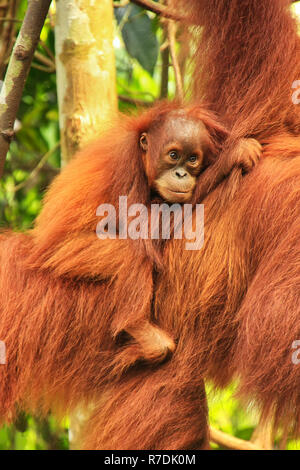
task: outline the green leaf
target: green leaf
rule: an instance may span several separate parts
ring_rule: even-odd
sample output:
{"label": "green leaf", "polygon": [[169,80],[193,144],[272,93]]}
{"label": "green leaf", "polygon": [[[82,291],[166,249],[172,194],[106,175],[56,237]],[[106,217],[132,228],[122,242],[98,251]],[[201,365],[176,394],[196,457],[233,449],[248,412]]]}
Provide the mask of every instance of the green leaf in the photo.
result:
{"label": "green leaf", "polygon": [[143,9],[135,5],[129,5],[123,8],[115,8],[115,14],[119,24],[126,49],[129,55],[137,60],[145,70],[147,70],[152,76],[157,60],[159,47],[152,21]]}

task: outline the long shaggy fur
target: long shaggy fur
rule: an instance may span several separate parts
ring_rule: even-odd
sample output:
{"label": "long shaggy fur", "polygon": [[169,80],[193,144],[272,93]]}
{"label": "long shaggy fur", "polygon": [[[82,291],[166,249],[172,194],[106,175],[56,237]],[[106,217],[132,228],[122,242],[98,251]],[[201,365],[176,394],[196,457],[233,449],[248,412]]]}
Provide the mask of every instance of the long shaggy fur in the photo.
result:
{"label": "long shaggy fur", "polygon": [[286,161],[274,158],[267,159],[252,173],[246,177],[242,188],[228,206],[220,211],[214,198],[218,195],[221,199],[227,188],[221,188],[205,200],[205,245],[201,251],[186,252],[180,241],[174,240],[169,244],[165,254],[168,265],[165,276],[159,276],[156,294],[157,317],[168,315],[167,328],[176,325],[180,330],[180,337],[183,342],[188,338],[190,330],[194,328],[197,332],[198,373],[213,380],[219,386],[225,386],[237,373],[241,380],[241,393],[251,399],[258,398],[267,413],[270,407],[275,408],[277,415],[300,429],[299,368],[292,363],[292,344],[300,335],[300,305],[299,301],[300,273],[300,203],[300,157]]}
{"label": "long shaggy fur", "polygon": [[[287,431],[300,435],[300,368],[292,362],[292,343],[300,337],[300,168],[299,107],[292,103],[292,82],[299,79],[300,55],[296,24],[288,9],[288,0],[192,0],[181,4],[176,1],[173,7],[185,14],[190,9],[187,24],[197,24],[197,30],[193,32],[196,69],[195,93],[199,100],[206,100],[230,125],[232,142],[241,137],[254,136],[264,143],[264,159],[252,173],[242,179],[238,169],[203,201],[205,205],[205,246],[198,252],[185,251],[183,241],[173,240],[168,243],[164,254],[165,272],[159,275],[156,281],[154,310],[158,323],[178,339],[178,347],[173,358],[164,367],[171,375],[194,368],[195,376],[213,379],[217,386],[225,386],[236,375],[240,380],[240,396],[251,401],[256,399],[266,417],[274,413],[276,425],[283,425]],[[107,430],[111,428],[114,442],[123,442],[124,432],[118,433],[117,425],[125,415],[127,423],[132,423],[141,398],[138,391],[143,383],[143,374],[136,371],[134,379],[124,377],[120,386],[126,388],[126,413],[122,407],[109,408],[109,416],[98,415],[98,428],[91,431],[90,439],[101,447],[101,442],[107,442]],[[156,374],[146,375],[149,386],[143,397],[143,403],[151,400],[159,411],[160,428],[166,423],[169,434],[168,443],[172,442],[172,433],[164,414],[164,402],[160,398],[154,399],[151,392],[156,382]],[[180,416],[181,409],[192,409],[195,404],[191,395],[183,394],[175,402],[171,412]],[[193,436],[196,443],[198,435],[192,424],[194,417],[187,414],[183,436],[193,429]],[[147,440],[148,423],[155,421],[149,412],[149,420],[144,417],[144,435]],[[131,445],[141,443],[139,435],[130,437]],[[108,399],[112,404],[119,395],[119,388]],[[177,354],[180,354],[181,368],[178,372]],[[192,352],[188,345],[192,336],[193,340]],[[181,379],[176,386],[180,388],[185,380]],[[131,416],[129,404],[134,404]],[[131,388],[132,379],[137,386]],[[224,152],[230,151],[230,144]]]}
{"label": "long shaggy fur", "polygon": [[174,0],[174,7],[182,10],[183,14],[188,16],[189,21],[193,25],[192,36],[194,43],[193,63],[195,68],[194,93],[199,100],[205,100],[210,108],[225,118],[225,122],[231,123],[232,136],[243,137],[250,134],[260,139],[278,133],[282,133],[288,129],[296,135],[300,132],[299,122],[300,116],[299,106],[295,106],[292,101],[292,85],[295,80],[299,80],[300,72],[300,48],[296,21],[291,15],[290,8],[291,4],[290,0],[220,0],[192,0],[188,2]]}
{"label": "long shaggy fur", "polygon": [[192,332],[187,340],[178,344],[172,360],[152,370],[140,367],[130,370],[119,383],[110,383],[105,389],[100,400],[94,402],[94,409],[88,418],[77,446],[86,449],[148,449],[155,450],[164,449],[168,450],[185,449],[207,449],[209,438],[207,424],[207,409],[204,385],[201,375],[194,372],[198,369],[196,349],[198,344],[196,340],[197,332]]}
{"label": "long shaggy fur", "polygon": [[[176,105],[162,103],[138,117],[122,118],[110,132],[76,157],[55,180],[46,195],[43,208],[32,231],[25,234],[2,233],[0,241],[0,337],[7,349],[7,364],[0,367],[0,415],[2,419],[12,420],[19,408],[45,414],[50,408],[60,414],[101,401],[103,410],[95,415],[110,413],[120,398],[112,398],[103,405],[103,400],[118,388],[123,399],[128,385],[120,388],[119,377],[130,366],[136,362],[135,345],[120,334],[135,324],[136,332],[150,337],[149,326],[153,293],[153,272],[162,270],[162,252],[159,244],[150,240],[99,240],[96,235],[97,218],[96,210],[100,203],[111,203],[118,210],[119,196],[128,195],[128,205],[135,203],[151,204],[151,195],[139,146],[139,138],[141,133],[160,126],[169,113],[183,109]],[[205,423],[206,407],[202,377],[196,378],[194,383],[186,378],[182,385],[182,372],[171,380],[178,385],[173,393],[170,381],[162,403],[175,403],[178,395],[196,397],[196,389],[200,394],[194,405],[194,425],[187,435],[182,432],[184,420],[179,426],[175,415],[170,416],[174,436],[170,441],[167,436],[164,445],[174,447],[193,446],[195,429],[202,446],[207,445],[207,431],[204,425],[199,426],[198,411],[202,414]],[[133,434],[131,439],[98,438],[94,443],[90,438],[85,446],[114,446],[118,448],[141,448],[148,445],[155,449],[162,445],[161,432],[165,425],[158,422],[155,427],[151,419],[152,434],[144,441]],[[209,132],[210,138],[209,146],[212,155],[217,155],[227,132],[211,113],[199,106],[191,106],[183,110],[189,118],[202,120]],[[154,388],[145,399],[137,404],[144,412],[158,414]],[[168,369],[156,372],[157,393],[166,387],[171,374]],[[152,160],[147,162],[149,174],[155,168],[158,152],[153,149]],[[143,377],[142,395],[146,393],[148,381]],[[133,417],[138,420],[138,408]]]}
{"label": "long shaggy fur", "polygon": [[[186,252],[183,240],[173,240],[167,245],[164,255],[165,269],[156,280],[154,308],[158,324],[177,339],[177,349],[169,362],[153,371],[135,368],[115,386],[109,385],[106,398],[96,408],[83,433],[87,437],[86,448],[120,448],[148,448],[179,449],[207,447],[207,430],[205,404],[201,381],[202,377],[212,379],[218,387],[226,386],[236,375],[241,379],[240,395],[261,405],[264,415],[275,413],[276,423],[298,433],[300,429],[299,368],[292,363],[292,342],[300,336],[300,306],[299,302],[300,260],[299,232],[300,214],[300,157],[293,158],[283,155],[265,159],[260,166],[244,179],[242,189],[232,196],[233,187],[240,187],[240,175],[238,170],[214,192],[205,199],[205,246],[199,251]],[[173,440],[174,427],[179,438]],[[160,395],[161,387],[168,395]],[[223,197],[227,203],[219,205]],[[133,432],[126,432],[127,425]],[[195,421],[196,406],[198,413]]]}
{"label": "long shaggy fur", "polygon": [[[235,182],[230,180],[205,199],[205,247],[199,252],[185,253],[178,241],[171,242],[165,255],[169,262],[168,278],[159,278],[156,299],[159,316],[168,310],[175,319],[186,316],[187,331],[196,316],[199,336],[199,370],[203,375],[214,379],[217,385],[225,385],[237,373],[241,382],[240,392],[242,396],[258,400],[265,414],[275,412],[276,421],[299,434],[300,424],[299,366],[292,363],[292,343],[300,337],[300,143],[300,107],[292,103],[292,83],[300,77],[300,45],[296,24],[290,13],[290,2],[285,0],[263,1],[259,0],[195,0],[188,3],[188,23],[198,25],[193,32],[196,70],[195,93],[198,99],[205,99],[229,124],[231,132],[229,139],[252,135],[264,142],[264,159],[257,169],[246,178],[233,197]],[[180,295],[170,295],[175,288]],[[181,2],[186,12],[187,3]],[[186,281],[179,283],[180,278]]]}

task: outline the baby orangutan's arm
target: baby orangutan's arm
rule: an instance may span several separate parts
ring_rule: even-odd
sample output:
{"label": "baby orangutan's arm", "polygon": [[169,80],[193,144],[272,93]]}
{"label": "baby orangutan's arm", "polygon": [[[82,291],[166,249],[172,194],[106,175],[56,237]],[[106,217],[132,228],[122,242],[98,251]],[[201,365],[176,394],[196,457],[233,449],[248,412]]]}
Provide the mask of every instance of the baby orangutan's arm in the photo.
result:
{"label": "baby orangutan's arm", "polygon": [[199,175],[196,189],[194,193],[193,202],[195,203],[199,202],[220,183],[223,179],[229,175],[233,168],[240,167],[244,173],[250,172],[260,160],[262,152],[262,148],[259,142],[253,138],[242,138],[229,150],[225,152],[210,166],[202,173]]}

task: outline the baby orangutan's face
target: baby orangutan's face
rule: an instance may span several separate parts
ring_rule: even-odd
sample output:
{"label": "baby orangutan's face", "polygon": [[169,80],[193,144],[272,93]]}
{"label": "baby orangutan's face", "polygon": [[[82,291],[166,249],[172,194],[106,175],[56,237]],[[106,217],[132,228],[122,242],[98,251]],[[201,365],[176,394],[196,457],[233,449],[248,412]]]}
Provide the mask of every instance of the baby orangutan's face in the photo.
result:
{"label": "baby orangutan's face", "polygon": [[[159,146],[159,156],[157,165],[155,178],[151,185],[160,195],[166,201],[172,203],[185,203],[190,201],[196,184],[197,177],[203,168],[203,164],[205,153],[209,140],[208,132],[202,121],[198,121],[185,116],[181,113],[168,118],[162,127],[158,138],[153,135],[144,133],[140,139],[140,144],[146,155],[146,157],[151,159],[151,155],[147,155],[153,146]],[[149,145],[151,139],[157,140]]]}

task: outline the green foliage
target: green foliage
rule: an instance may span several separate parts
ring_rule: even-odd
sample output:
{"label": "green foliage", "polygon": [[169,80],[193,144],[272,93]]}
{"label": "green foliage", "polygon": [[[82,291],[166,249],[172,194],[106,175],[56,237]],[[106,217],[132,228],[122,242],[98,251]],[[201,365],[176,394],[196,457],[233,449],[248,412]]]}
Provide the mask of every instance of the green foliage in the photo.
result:
{"label": "green foliage", "polygon": [[[245,440],[249,440],[258,422],[258,417],[255,410],[245,410],[234,397],[234,393],[236,389],[235,384],[221,391],[215,392],[212,386],[208,385],[206,389],[208,397],[209,409],[209,417],[211,425],[218,429],[219,429],[226,433]],[[214,444],[212,448],[219,449],[220,447]]]}
{"label": "green foliage", "polygon": [[[59,151],[55,151],[50,157],[42,171],[38,173],[34,179],[28,179],[29,175],[39,162],[42,156],[53,147],[59,139],[58,114],[56,90],[56,79],[55,75],[31,68],[25,87],[18,114],[17,126],[21,128],[16,132],[16,139],[12,143],[7,157],[4,175],[0,183],[0,226],[8,226],[14,229],[25,229],[29,228],[40,209],[42,194],[58,170],[60,165]],[[48,26],[44,27],[42,34],[48,47],[53,50],[54,36],[53,30]],[[24,188],[16,191],[15,186],[26,183]]]}
{"label": "green foliage", "polygon": [[159,48],[156,33],[155,22],[151,20],[145,10],[135,5],[130,4],[123,8],[116,8],[115,13],[124,41],[126,49],[131,56],[132,57],[138,60],[142,67],[152,75],[157,61]]}
{"label": "green foliage", "polygon": [[68,450],[68,436],[66,426],[66,424],[57,424],[53,417],[44,420],[34,419],[32,417],[21,414],[14,426],[4,426],[0,431],[0,450]]}

